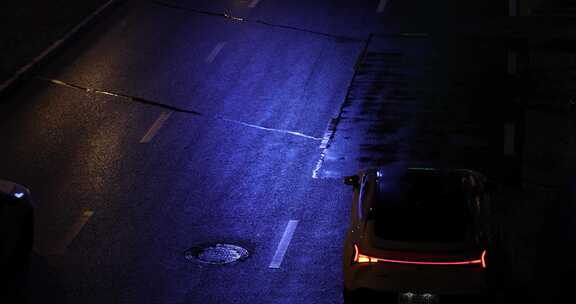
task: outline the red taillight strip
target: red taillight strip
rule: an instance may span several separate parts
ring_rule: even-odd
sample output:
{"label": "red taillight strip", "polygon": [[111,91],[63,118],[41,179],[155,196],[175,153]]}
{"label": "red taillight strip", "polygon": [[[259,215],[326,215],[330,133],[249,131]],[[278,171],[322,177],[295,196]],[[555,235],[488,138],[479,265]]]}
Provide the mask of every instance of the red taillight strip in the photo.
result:
{"label": "red taillight strip", "polygon": [[357,263],[358,263],[359,254],[359,250],[357,245],[355,243],[354,246],[354,256],[353,261]]}
{"label": "red taillight strip", "polygon": [[401,264],[425,265],[462,265],[481,264],[482,262],[480,259],[476,260],[463,261],[453,262],[430,262],[412,261],[400,260],[386,259],[376,258],[372,258],[370,259],[374,259],[378,262],[394,263]]}
{"label": "red taillight strip", "polygon": [[[483,251],[480,259],[474,260],[461,261],[453,262],[427,262],[419,261],[401,260],[391,259],[377,258],[361,254],[359,250],[357,245],[354,245],[355,252],[354,253],[354,263],[371,263],[380,262],[401,264],[422,265],[438,265],[442,266],[461,265],[468,265],[481,264],[483,268],[486,268],[486,264],[485,260],[486,250]],[[362,259],[362,261],[359,260]]]}

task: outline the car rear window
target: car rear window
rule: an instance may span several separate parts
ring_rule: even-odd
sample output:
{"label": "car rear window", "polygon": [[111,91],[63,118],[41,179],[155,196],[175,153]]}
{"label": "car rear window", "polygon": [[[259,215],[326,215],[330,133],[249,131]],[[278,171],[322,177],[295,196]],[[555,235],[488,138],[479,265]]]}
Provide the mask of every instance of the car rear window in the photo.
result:
{"label": "car rear window", "polygon": [[462,188],[459,176],[427,172],[423,174],[408,174],[395,181],[382,181],[378,183],[378,191],[375,192],[376,206],[371,217],[374,222],[375,234],[382,239],[398,241],[447,242],[461,242],[466,241],[471,225],[472,219],[466,203],[466,194]]}

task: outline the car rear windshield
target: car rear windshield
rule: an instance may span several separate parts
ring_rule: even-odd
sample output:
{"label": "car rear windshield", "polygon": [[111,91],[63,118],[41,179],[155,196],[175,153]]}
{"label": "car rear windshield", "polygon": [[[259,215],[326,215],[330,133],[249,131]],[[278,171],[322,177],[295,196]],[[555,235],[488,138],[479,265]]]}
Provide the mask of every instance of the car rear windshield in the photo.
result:
{"label": "car rear windshield", "polygon": [[465,193],[461,185],[460,177],[452,175],[431,174],[417,175],[407,175],[394,182],[387,181],[379,182],[378,190],[374,193],[377,203],[371,217],[374,221],[375,234],[382,239],[398,241],[448,242],[462,242],[467,240],[472,219],[466,203]]}

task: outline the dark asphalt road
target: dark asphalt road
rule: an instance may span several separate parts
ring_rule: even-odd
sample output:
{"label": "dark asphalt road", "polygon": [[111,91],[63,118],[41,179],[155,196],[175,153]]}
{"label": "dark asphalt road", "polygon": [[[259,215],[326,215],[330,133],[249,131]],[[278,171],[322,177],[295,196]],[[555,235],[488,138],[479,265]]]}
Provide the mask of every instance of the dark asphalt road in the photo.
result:
{"label": "dark asphalt road", "polygon": [[[32,190],[37,202],[36,239],[32,263],[30,294],[33,303],[341,303],[341,247],[347,226],[351,194],[338,178],[362,166],[408,161],[468,166],[519,182],[520,175],[504,174],[516,168],[515,157],[504,158],[506,122],[519,123],[503,102],[495,115],[491,103],[481,102],[493,96],[485,86],[506,87],[507,49],[501,45],[468,43],[441,34],[451,27],[438,21],[453,15],[503,15],[493,2],[482,2],[482,7],[435,5],[425,1],[392,1],[379,13],[380,1],[166,1],[126,1],[50,62],[0,106],[0,171],[1,177],[22,183]],[[250,257],[237,263],[220,267],[186,260],[185,253],[190,247],[227,242],[248,248]],[[290,223],[297,224],[279,268],[269,267]],[[509,214],[527,216],[521,231],[528,234],[538,209],[526,208]],[[393,106],[373,101],[392,96],[402,102]],[[516,278],[532,271],[532,267],[517,265]],[[502,101],[510,96],[496,88]],[[328,126],[339,118],[335,133]],[[425,2],[426,10],[413,9]],[[398,51],[408,58],[398,61]],[[386,73],[397,75],[384,79]]]}
{"label": "dark asphalt road", "polygon": [[[339,180],[311,180],[312,170],[319,156],[318,144],[330,119],[342,102],[365,36],[361,31],[352,39],[321,34],[263,24],[237,21],[148,2],[132,2],[120,7],[38,75],[87,88],[129,95],[201,114],[180,112],[124,98],[80,90],[39,79],[31,80],[2,108],[2,141],[11,144],[2,148],[2,174],[31,187],[38,202],[35,255],[33,260],[31,302],[90,303],[193,303],[322,302],[328,297],[336,301],[340,298],[340,246],[347,221],[348,198]],[[250,250],[250,258],[231,266],[203,265],[185,260],[185,251],[193,246],[221,242],[234,243]],[[289,220],[300,221],[280,269],[268,268]],[[250,10],[246,3],[226,12],[242,17],[297,8],[291,4],[283,9],[261,5]],[[221,12],[231,3],[179,3],[184,8]],[[140,142],[164,111],[171,113],[157,133],[146,143]],[[338,22],[349,13],[334,6],[332,15],[307,18]],[[287,26],[298,25],[299,20],[285,20]],[[312,30],[330,33],[332,28],[318,28]]]}

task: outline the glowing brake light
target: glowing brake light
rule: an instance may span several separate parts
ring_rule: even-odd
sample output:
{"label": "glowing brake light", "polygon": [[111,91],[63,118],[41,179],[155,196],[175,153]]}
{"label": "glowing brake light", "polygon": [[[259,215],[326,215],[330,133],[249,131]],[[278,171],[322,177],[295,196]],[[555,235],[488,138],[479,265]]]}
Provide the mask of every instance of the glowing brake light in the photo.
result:
{"label": "glowing brake light", "polygon": [[469,260],[449,262],[418,261],[408,260],[387,259],[383,258],[378,258],[362,254],[361,254],[357,245],[354,245],[354,263],[362,264],[363,263],[375,263],[379,262],[400,264],[423,265],[449,266],[466,265],[480,265],[484,268],[486,268],[486,262],[485,260],[486,250],[483,251],[480,259],[474,260]]}
{"label": "glowing brake light", "polygon": [[354,262],[357,263],[374,263],[378,262],[378,259],[373,257],[368,256],[360,253],[357,245],[354,245]]}

